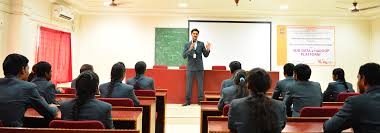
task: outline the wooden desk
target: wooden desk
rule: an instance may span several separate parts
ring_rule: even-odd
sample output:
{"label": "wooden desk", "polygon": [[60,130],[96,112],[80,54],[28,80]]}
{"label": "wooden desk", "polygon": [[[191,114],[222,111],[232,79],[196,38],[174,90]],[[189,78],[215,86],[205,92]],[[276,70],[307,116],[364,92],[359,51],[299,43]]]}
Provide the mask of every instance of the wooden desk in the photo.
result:
{"label": "wooden desk", "polygon": [[[282,131],[283,133],[292,132],[323,132],[323,122],[287,122],[285,127]],[[208,133],[230,133],[228,127],[228,118],[226,117],[209,117],[208,120]],[[348,129],[344,131],[342,132],[353,132],[352,129]]]}
{"label": "wooden desk", "polygon": [[200,122],[201,126],[200,131],[202,133],[207,133],[208,125],[207,118],[210,116],[221,116],[222,114],[222,112],[218,110],[217,106],[218,102],[216,101],[201,101],[201,113]]}
{"label": "wooden desk", "polygon": [[66,129],[48,128],[20,128],[4,127],[0,127],[0,132],[3,133],[53,133],[51,132],[58,133],[140,133],[140,131],[136,130],[123,130],[105,129]]}
{"label": "wooden desk", "polygon": [[142,128],[142,133],[155,133],[155,129],[156,113],[156,97],[138,97],[138,98],[140,102],[139,108],[140,107],[144,108],[143,109],[143,115],[142,119],[143,123]]}
{"label": "wooden desk", "polygon": [[166,110],[167,94],[167,90],[165,89],[156,89],[156,109],[157,113],[156,126],[156,133],[164,133],[165,131],[165,118]]}
{"label": "wooden desk", "polygon": [[[140,107],[123,107],[113,106],[111,113],[113,122],[116,129],[132,129],[141,131],[142,129],[142,112],[144,110]],[[28,108],[24,116],[24,125],[25,127],[44,128],[48,128],[49,126],[49,120],[43,118],[37,111],[32,108]],[[61,114],[59,111],[56,119],[61,119]]]}

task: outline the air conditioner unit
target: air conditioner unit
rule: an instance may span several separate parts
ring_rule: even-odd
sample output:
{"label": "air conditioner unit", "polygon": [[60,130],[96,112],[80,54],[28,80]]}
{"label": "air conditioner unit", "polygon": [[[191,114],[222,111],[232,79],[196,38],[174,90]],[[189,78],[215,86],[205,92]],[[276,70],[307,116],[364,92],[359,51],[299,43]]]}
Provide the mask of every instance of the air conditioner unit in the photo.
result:
{"label": "air conditioner unit", "polygon": [[70,9],[62,5],[54,5],[53,8],[53,17],[59,19],[66,21],[73,21],[74,19],[74,12]]}

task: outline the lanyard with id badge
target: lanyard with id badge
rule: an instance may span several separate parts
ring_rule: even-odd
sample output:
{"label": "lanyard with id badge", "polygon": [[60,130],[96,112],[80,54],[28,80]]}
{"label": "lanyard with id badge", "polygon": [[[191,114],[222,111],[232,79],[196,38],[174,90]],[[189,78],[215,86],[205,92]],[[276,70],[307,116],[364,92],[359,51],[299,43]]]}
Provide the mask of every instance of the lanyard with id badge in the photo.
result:
{"label": "lanyard with id badge", "polygon": [[196,55],[197,41],[192,43],[194,43],[194,51],[193,58],[195,59],[197,56]]}

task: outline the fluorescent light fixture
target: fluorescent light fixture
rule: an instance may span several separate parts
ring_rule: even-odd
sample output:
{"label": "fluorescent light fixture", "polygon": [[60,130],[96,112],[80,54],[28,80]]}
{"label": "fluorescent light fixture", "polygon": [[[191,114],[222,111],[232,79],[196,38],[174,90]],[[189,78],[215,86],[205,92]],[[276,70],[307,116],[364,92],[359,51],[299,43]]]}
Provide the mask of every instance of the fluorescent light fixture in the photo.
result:
{"label": "fluorescent light fixture", "polygon": [[186,3],[179,3],[178,6],[179,7],[183,8],[188,7],[188,4]]}
{"label": "fluorescent light fixture", "polygon": [[280,5],[280,9],[283,10],[288,10],[289,6],[288,8],[288,5],[284,4],[285,5]]}

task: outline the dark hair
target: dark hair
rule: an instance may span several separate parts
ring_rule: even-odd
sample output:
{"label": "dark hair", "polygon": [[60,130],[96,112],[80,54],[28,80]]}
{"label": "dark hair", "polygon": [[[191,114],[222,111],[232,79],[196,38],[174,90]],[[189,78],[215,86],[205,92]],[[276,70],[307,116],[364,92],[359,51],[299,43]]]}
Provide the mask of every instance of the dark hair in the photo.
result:
{"label": "dark hair", "polygon": [[108,88],[108,92],[107,96],[109,99],[112,95],[114,88],[114,86],[116,83],[121,81],[125,74],[126,69],[124,63],[120,62],[119,62],[115,64],[114,64],[111,70],[111,80]]}
{"label": "dark hair", "polygon": [[363,75],[365,77],[365,81],[364,82],[370,86],[380,85],[380,65],[376,63],[367,63],[363,65],[362,65],[359,70],[359,74],[362,78]]}
{"label": "dark hair", "polygon": [[269,89],[271,85],[271,79],[269,75],[264,69],[259,68],[255,68],[248,72],[247,82],[248,88],[251,92],[252,96],[248,98],[248,100],[250,107],[251,112],[250,117],[250,121],[253,121],[256,131],[251,131],[254,132],[271,133],[276,131],[275,127],[278,125],[278,116],[273,114],[275,114],[274,110],[271,106],[271,99],[269,99],[266,95],[266,93]]}
{"label": "dark hair", "polygon": [[233,61],[229,64],[230,72],[233,73],[238,70],[241,69],[241,63],[238,61]]}
{"label": "dark hair", "polygon": [[135,66],[136,76],[134,78],[136,81],[134,85],[134,89],[140,89],[140,83],[139,83],[141,79],[141,77],[140,79],[141,75],[145,73],[146,69],[146,63],[142,61],[140,61],[136,63]]}
{"label": "dark hair", "polygon": [[28,80],[26,81],[30,82],[36,77],[36,73],[35,75],[36,69],[36,65],[33,65],[32,70],[29,75],[28,78]]}
{"label": "dark hair", "polygon": [[294,64],[290,63],[286,63],[283,67],[284,74],[286,74],[288,76],[293,76],[294,66],[295,68]]}
{"label": "dark hair", "polygon": [[93,66],[89,64],[83,64],[80,69],[80,73],[81,73],[88,70],[93,71]]}
{"label": "dark hair", "polygon": [[346,83],[344,70],[340,68],[336,68],[334,69],[332,74],[335,76],[337,76],[337,79],[343,82],[343,84],[346,90],[346,92],[349,92],[348,88],[349,89]]}
{"label": "dark hair", "polygon": [[76,97],[72,112],[73,116],[73,120],[78,120],[79,118],[80,111],[80,107],[85,104],[88,100],[94,98],[95,95],[97,91],[99,83],[99,78],[97,74],[92,71],[83,71],[78,77],[76,83]]}
{"label": "dark hair", "polygon": [[305,64],[299,64],[294,67],[294,72],[297,76],[297,80],[304,81],[308,81],[310,78],[312,72],[309,66]]}
{"label": "dark hair", "polygon": [[45,77],[45,73],[47,73],[51,72],[51,66],[48,62],[42,61],[39,62],[32,67],[35,67],[35,71],[34,71],[36,76],[39,77]]}
{"label": "dark hair", "polygon": [[195,32],[194,31],[198,32],[199,35],[199,30],[195,28],[191,30],[191,33]]}
{"label": "dark hair", "polygon": [[235,98],[240,98],[248,96],[248,94],[249,94],[245,84],[246,78],[247,76],[245,71],[243,70],[238,70],[234,75],[233,82],[236,86],[237,84],[237,91],[236,95],[237,94]]}
{"label": "dark hair", "polygon": [[29,60],[24,56],[19,54],[13,53],[15,54],[9,54],[5,59],[3,63],[3,67],[4,75],[7,76],[17,76],[22,70],[23,69],[28,66]]}

